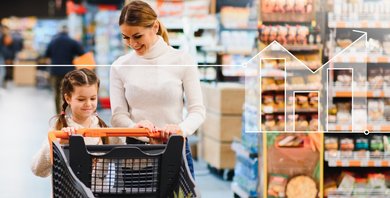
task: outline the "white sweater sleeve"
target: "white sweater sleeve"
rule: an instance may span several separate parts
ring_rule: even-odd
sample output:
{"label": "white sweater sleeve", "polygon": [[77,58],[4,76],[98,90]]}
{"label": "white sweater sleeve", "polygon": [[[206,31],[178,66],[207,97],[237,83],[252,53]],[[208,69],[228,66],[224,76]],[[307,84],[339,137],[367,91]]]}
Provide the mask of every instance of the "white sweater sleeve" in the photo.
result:
{"label": "white sweater sleeve", "polygon": [[186,137],[192,135],[200,126],[203,122],[205,118],[205,106],[204,108],[200,84],[200,80],[198,74],[198,70],[196,66],[186,66],[186,68],[183,79],[183,85],[184,91],[186,98],[188,114],[186,118],[179,125],[183,133],[183,136]]}
{"label": "white sweater sleeve", "polygon": [[31,165],[31,169],[34,174],[35,175],[41,177],[47,177],[51,174],[52,164],[51,166],[50,155],[50,147],[47,139],[42,144],[42,145],[40,149],[33,158],[32,164]]}
{"label": "white sweater sleeve", "polygon": [[131,120],[130,115],[130,107],[129,107],[125,97],[125,91],[124,84],[119,75],[117,71],[116,67],[112,66],[111,68],[110,77],[110,100],[111,104],[112,116],[111,123],[113,127],[129,127],[131,128],[136,124]]}

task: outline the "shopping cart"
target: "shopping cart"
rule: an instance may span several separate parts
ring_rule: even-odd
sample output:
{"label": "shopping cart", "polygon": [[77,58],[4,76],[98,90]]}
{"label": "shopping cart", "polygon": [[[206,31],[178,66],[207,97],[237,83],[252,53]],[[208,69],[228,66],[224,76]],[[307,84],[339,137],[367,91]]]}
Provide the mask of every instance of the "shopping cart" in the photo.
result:
{"label": "shopping cart", "polygon": [[[184,195],[184,197],[198,197],[197,190],[188,170],[183,151],[184,145],[184,137],[175,135],[170,137],[167,144],[147,145],[143,144],[131,145],[85,145],[84,137],[160,137],[160,133],[152,133],[144,129],[130,129],[106,128],[104,129],[81,129],[76,132],[79,135],[73,135],[69,137],[67,133],[59,131],[54,131],[49,133],[49,140],[52,146],[52,154],[53,166],[52,173],[53,197],[155,197],[179,197]],[[55,139],[58,138],[69,138],[69,145],[60,145]]]}

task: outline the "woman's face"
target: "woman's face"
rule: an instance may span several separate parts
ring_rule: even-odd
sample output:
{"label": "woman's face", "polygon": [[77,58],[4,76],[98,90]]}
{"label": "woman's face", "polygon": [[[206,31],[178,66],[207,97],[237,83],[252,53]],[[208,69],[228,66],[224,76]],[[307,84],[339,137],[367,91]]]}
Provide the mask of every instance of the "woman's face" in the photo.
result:
{"label": "woman's face", "polygon": [[156,21],[152,27],[131,26],[124,24],[121,25],[120,28],[122,35],[122,37],[126,45],[130,47],[135,50],[135,52],[139,55],[144,55],[150,49],[157,39],[158,23]]}

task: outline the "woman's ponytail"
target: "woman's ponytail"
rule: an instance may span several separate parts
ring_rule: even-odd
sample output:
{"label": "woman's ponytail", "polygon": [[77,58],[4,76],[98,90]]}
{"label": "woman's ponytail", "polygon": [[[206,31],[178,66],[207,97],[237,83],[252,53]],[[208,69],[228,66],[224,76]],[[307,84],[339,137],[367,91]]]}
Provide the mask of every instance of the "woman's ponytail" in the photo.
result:
{"label": "woman's ponytail", "polygon": [[157,19],[158,25],[159,23],[159,28],[157,34],[158,35],[160,35],[169,46],[168,30],[167,32],[167,30],[163,24],[162,25],[161,21]]}

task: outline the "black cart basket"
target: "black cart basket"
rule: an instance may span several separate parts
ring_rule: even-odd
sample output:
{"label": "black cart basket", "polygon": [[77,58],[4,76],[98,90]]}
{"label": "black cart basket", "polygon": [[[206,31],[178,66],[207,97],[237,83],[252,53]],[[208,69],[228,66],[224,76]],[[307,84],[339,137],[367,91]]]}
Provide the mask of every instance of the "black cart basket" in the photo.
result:
{"label": "black cart basket", "polygon": [[184,138],[181,136],[171,136],[167,144],[147,145],[143,144],[125,145],[85,145],[84,137],[96,137],[127,136],[138,137],[142,136],[151,137],[161,136],[156,133],[151,133],[144,129],[127,129],[111,128],[109,129],[88,129],[78,130],[77,135],[69,136],[69,145],[61,145],[56,141],[52,141],[56,138],[68,138],[67,133],[57,131],[49,133],[49,137],[52,146],[53,162],[52,175],[53,197],[69,198],[80,197],[156,197],[160,198],[171,197],[199,197],[195,189],[195,184],[188,170],[183,151],[184,147]]}

